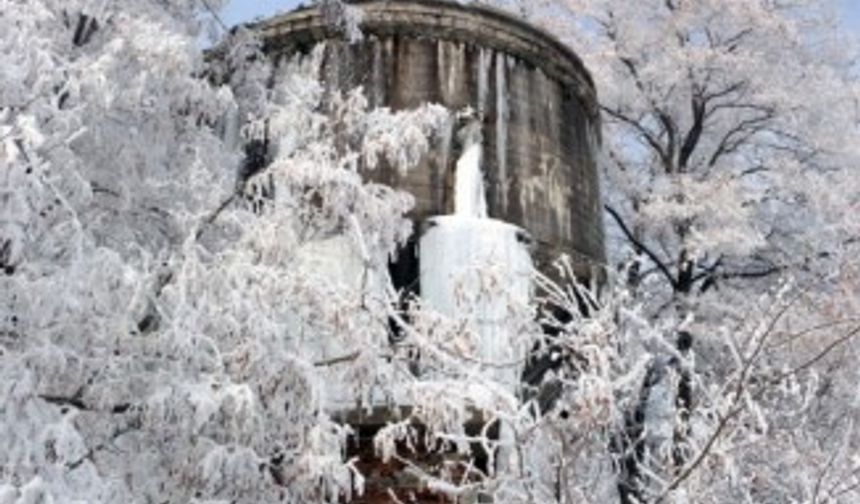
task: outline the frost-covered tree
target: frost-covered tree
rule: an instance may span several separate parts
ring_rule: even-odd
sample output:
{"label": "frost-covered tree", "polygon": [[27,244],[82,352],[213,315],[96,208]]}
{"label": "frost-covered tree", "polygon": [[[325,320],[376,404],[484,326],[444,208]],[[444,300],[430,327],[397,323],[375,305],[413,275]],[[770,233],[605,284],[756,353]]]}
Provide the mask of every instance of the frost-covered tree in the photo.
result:
{"label": "frost-covered tree", "polygon": [[[855,41],[841,33],[825,2],[687,1],[624,2],[609,0],[572,0],[537,3],[531,10],[532,20],[553,29],[584,56],[598,83],[606,137],[606,184],[610,226],[636,258],[630,281],[658,283],[678,295],[708,292],[734,280],[769,277],[788,269],[811,268],[820,253],[837,254],[845,244],[832,240],[837,222],[832,210],[850,204],[857,185],[851,184],[857,147],[852,140],[857,124],[857,87],[854,71]],[[493,2],[510,8],[515,2]]]}
{"label": "frost-covered tree", "polygon": [[[698,502],[786,500],[847,502],[855,498],[856,464],[847,454],[859,444],[852,427],[858,411],[849,391],[857,376],[850,362],[857,356],[854,256],[857,252],[857,226],[852,211],[858,205],[856,41],[842,35],[833,15],[837,6],[829,2],[699,1],[570,0],[542,2],[485,2],[523,13],[558,34],[583,56],[596,79],[604,123],[604,187],[611,254],[623,267],[629,288],[653,326],[667,329],[650,345],[651,363],[637,402],[629,405],[617,444],[620,498],[623,502],[658,501],[672,493]],[[759,426],[740,434],[755,423],[739,419],[741,399],[748,411],[759,411]],[[657,415],[661,400],[669,413]]]}

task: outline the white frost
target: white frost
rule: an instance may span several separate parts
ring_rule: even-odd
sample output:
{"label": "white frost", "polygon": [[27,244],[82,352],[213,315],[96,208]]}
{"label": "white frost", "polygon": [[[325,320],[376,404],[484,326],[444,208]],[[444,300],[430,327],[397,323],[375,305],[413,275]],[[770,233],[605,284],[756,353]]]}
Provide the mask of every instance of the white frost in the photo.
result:
{"label": "white frost", "polygon": [[429,228],[420,240],[420,280],[423,299],[429,307],[447,316],[462,317],[467,313],[473,314],[473,329],[477,335],[477,339],[474,358],[486,363],[497,370],[493,374],[502,382],[513,385],[519,376],[517,366],[504,366],[522,355],[521,350],[515,348],[514,335],[507,330],[511,303],[527,303],[531,295],[532,260],[523,238],[524,232],[513,225],[492,219],[483,219],[455,215],[435,217],[428,222]]}
{"label": "white frost", "polygon": [[456,169],[455,194],[455,214],[459,216],[482,218],[487,218],[487,207],[484,181],[481,167],[483,151],[480,135],[477,131],[477,123],[466,127],[463,153],[457,162]]}

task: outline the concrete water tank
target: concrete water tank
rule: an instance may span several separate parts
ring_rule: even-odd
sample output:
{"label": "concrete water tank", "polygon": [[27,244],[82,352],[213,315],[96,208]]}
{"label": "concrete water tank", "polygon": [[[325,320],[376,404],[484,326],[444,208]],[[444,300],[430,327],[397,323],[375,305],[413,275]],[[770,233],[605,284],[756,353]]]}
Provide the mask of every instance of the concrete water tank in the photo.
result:
{"label": "concrete water tank", "polygon": [[[520,226],[535,240],[535,260],[542,269],[562,252],[571,255],[580,273],[588,276],[591,267],[603,264],[605,257],[596,158],[600,142],[600,122],[594,83],[578,57],[550,34],[494,9],[436,0],[369,0],[352,2],[364,10],[360,27],[365,37],[352,44],[314,8],[302,9],[264,21],[255,27],[262,33],[266,51],[276,60],[308,52],[324,41],[325,45],[321,76],[329,89],[348,90],[362,85],[372,106],[388,106],[395,110],[411,109],[427,103],[439,103],[456,112],[470,106],[481,125],[488,216]],[[417,228],[429,217],[452,213],[454,202],[454,169],[461,150],[455,125],[416,169],[402,175],[395,167],[377,169],[365,174],[368,179],[411,192],[417,201],[412,216]]]}

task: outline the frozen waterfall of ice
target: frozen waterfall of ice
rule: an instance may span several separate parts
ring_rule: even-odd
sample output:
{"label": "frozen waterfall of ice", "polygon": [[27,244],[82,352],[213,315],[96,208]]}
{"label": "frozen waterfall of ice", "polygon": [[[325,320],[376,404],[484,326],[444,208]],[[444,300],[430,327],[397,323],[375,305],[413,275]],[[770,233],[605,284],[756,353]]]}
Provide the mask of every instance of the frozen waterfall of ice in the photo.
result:
{"label": "frozen waterfall of ice", "polygon": [[[525,231],[511,224],[488,217],[482,162],[483,146],[480,119],[465,126],[459,134],[463,151],[456,164],[455,181],[454,215],[434,217],[428,220],[419,244],[420,283],[422,297],[426,306],[450,317],[461,318],[468,322],[473,362],[512,396],[519,390],[523,359],[528,349],[518,338],[516,309],[528,305],[531,298],[533,265],[529,247],[530,239]],[[517,453],[504,447],[498,451],[498,471],[508,471],[517,466]],[[499,437],[507,441],[513,435],[509,425],[501,425]],[[486,83],[480,89],[479,117],[482,113]],[[506,138],[506,123],[501,137]]]}
{"label": "frozen waterfall of ice", "polygon": [[470,320],[476,338],[474,358],[486,362],[488,370],[498,381],[515,391],[521,370],[518,364],[504,365],[517,362],[525,351],[515,340],[516,335],[512,329],[511,304],[524,305],[530,300],[532,288],[531,276],[533,267],[526,233],[517,227],[499,220],[456,215],[434,217],[427,222],[428,228],[420,239],[420,281],[422,296],[427,306],[445,315],[456,317],[463,316]]}
{"label": "frozen waterfall of ice", "polygon": [[467,217],[487,218],[487,207],[484,180],[481,167],[483,152],[480,130],[480,125],[475,122],[466,126],[461,133],[461,140],[464,147],[463,152],[456,165],[455,180],[455,215]]}
{"label": "frozen waterfall of ice", "polygon": [[512,330],[511,305],[525,306],[529,302],[532,289],[532,261],[528,246],[529,240],[526,232],[514,225],[488,217],[482,160],[483,148],[480,120],[472,120],[458,132],[462,153],[456,164],[454,204],[454,214],[429,218],[419,244],[421,293],[426,305],[442,314],[452,317],[463,317],[469,321],[473,337],[474,359],[486,363],[487,371],[509,390],[516,390],[521,370],[517,363],[525,351],[515,340],[516,331]]}

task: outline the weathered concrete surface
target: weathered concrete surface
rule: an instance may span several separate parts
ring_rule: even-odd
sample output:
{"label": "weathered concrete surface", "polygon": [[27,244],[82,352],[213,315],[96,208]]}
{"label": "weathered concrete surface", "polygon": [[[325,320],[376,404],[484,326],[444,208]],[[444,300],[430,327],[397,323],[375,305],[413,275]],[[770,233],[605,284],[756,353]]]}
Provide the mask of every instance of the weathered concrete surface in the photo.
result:
{"label": "weathered concrete surface", "polygon": [[[354,1],[364,9],[362,41],[350,45],[312,8],[269,19],[259,25],[269,53],[276,58],[306,52],[321,41],[327,41],[322,76],[330,89],[346,90],[362,85],[371,103],[401,111],[435,101],[457,111],[470,106],[481,120],[484,146],[484,162],[489,216],[513,223],[527,229],[537,242],[536,261],[543,265],[563,251],[572,255],[582,269],[605,261],[596,158],[600,140],[600,128],[594,84],[577,56],[548,34],[498,11],[433,0],[383,1]],[[454,130],[418,168],[403,176],[391,167],[364,174],[370,179],[409,191],[417,198],[413,217],[419,222],[430,216],[453,212],[454,169],[460,150]]]}

